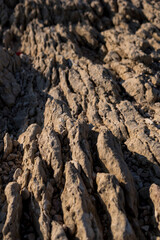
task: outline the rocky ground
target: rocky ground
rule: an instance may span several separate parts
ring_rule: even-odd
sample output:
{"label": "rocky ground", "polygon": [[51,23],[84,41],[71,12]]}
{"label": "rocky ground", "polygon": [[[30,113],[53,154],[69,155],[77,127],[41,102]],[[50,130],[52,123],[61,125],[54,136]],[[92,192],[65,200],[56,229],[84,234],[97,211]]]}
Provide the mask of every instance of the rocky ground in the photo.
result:
{"label": "rocky ground", "polygon": [[0,0],[0,164],[0,239],[7,240],[79,240],[100,240],[104,239],[125,240],[147,239],[156,240],[160,239],[160,4],[159,0]]}

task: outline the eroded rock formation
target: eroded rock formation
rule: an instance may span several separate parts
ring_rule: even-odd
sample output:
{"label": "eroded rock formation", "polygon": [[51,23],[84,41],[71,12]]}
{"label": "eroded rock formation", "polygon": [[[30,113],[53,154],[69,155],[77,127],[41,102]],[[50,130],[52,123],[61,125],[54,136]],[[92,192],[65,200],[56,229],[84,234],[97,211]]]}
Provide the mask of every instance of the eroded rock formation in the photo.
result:
{"label": "eroded rock formation", "polygon": [[138,0],[72,0],[0,0],[0,162],[0,239],[12,240],[19,239],[37,240],[78,239],[82,240],[91,239],[135,239],[158,239],[160,230],[159,225],[160,148],[160,17],[160,1]]}

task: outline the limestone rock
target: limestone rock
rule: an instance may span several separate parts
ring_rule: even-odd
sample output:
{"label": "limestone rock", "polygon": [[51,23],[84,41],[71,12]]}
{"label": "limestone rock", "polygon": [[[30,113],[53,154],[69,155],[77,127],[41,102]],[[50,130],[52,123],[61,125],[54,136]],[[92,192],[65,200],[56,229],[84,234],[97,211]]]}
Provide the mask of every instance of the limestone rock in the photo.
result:
{"label": "limestone rock", "polygon": [[[154,164],[157,164],[157,162],[160,162],[160,158],[158,153],[160,148],[159,140],[158,141],[155,139],[159,139],[159,135],[155,126],[153,126],[145,121],[132,104],[128,101],[122,101],[118,106],[118,107],[124,118],[126,127],[127,127],[130,138],[127,139],[125,143],[130,151],[136,153],[137,155],[137,159],[142,162],[146,162],[149,161]],[[149,130],[151,132],[148,134]],[[152,136],[157,136],[155,137]]]}
{"label": "limestone rock", "polygon": [[10,182],[7,186],[5,190],[5,194],[7,199],[8,207],[7,212],[7,216],[4,227],[3,228],[3,239],[6,240],[13,240],[15,239],[20,240],[20,230],[19,232],[20,225],[20,221],[22,210],[22,199],[20,193],[20,186],[19,184],[14,182]]}
{"label": "limestone rock", "polygon": [[102,232],[100,222],[95,208],[90,199],[89,195],[83,182],[77,170],[72,163],[68,162],[65,167],[65,172],[66,180],[65,184],[64,189],[61,196],[63,213],[64,217],[64,221],[65,225],[69,228],[70,234],[74,236],[79,239],[103,239],[102,234]]}
{"label": "limestone rock", "polygon": [[150,197],[153,203],[154,207],[154,213],[156,221],[158,225],[158,229],[160,230],[160,200],[159,202],[160,196],[160,187],[158,185],[154,184],[152,184],[149,190],[150,194]]}
{"label": "limestone rock", "polygon": [[[14,180],[15,184],[19,183],[19,191],[24,203],[20,233],[22,238],[45,240],[57,237],[79,239],[108,239],[110,227],[116,238],[133,238],[134,232],[137,239],[144,239],[143,232],[147,239],[154,239],[156,232],[152,224],[152,204],[149,200],[149,188],[152,183],[160,184],[160,79],[160,8],[159,1],[139,0],[58,0],[54,1],[30,0],[0,0],[0,77],[0,157],[1,161],[0,172],[0,239],[3,239],[2,230],[7,213],[7,202],[5,198],[4,190],[8,183]],[[104,177],[105,191],[97,193],[96,176],[102,176],[110,176],[110,185],[108,178]],[[111,206],[116,211],[115,216],[109,204],[112,188],[116,202],[111,201]],[[109,226],[109,217],[107,218],[107,207],[111,213],[112,221]],[[105,204],[99,200],[99,195],[105,200]],[[102,185],[101,178],[99,177],[98,187]],[[117,214],[122,221],[117,222]],[[15,137],[11,145],[12,136]],[[7,142],[3,148],[3,141]],[[136,192],[138,191],[139,202]]]}
{"label": "limestone rock", "polygon": [[79,112],[80,108],[78,101],[79,100],[77,95],[71,91],[67,84],[68,76],[68,72],[64,72],[64,71],[60,69],[59,72],[60,80],[61,78],[60,85],[66,97],[71,109],[72,114],[75,115]]}
{"label": "limestone rock", "polygon": [[125,211],[125,199],[123,191],[118,182],[115,176],[105,173],[98,173],[96,179],[97,184],[98,188],[97,189],[100,196],[102,203],[106,206],[106,210],[109,214],[111,219],[111,233],[114,239],[120,240],[124,239],[133,239],[133,240],[137,239],[135,234],[129,221],[127,218]]}
{"label": "limestone rock", "polygon": [[50,232],[51,231],[50,226],[51,220],[50,216],[51,200],[53,192],[53,188],[51,184],[48,182],[47,184],[47,176],[43,167],[43,165],[42,161],[38,156],[35,160],[34,168],[32,172],[32,177],[28,185],[28,189],[31,195],[30,210],[31,214],[33,214],[33,220],[36,230],[42,239],[50,240]]}
{"label": "limestone rock", "polygon": [[115,176],[118,180],[120,184],[123,188],[125,193],[124,193],[126,198],[126,202],[133,215],[137,216],[137,194],[133,180],[133,179],[127,166],[127,165],[124,160],[123,155],[120,144],[118,142],[109,130],[103,129],[102,129],[98,137],[97,146],[100,159],[106,168],[109,172],[111,174],[115,175]]}
{"label": "limestone rock", "polygon": [[61,148],[61,144],[59,139],[57,135],[54,130],[49,127],[45,127],[47,128],[43,128],[42,132],[39,137],[38,139],[39,149],[43,160],[45,160],[49,166],[51,166],[53,170],[53,175],[55,180],[59,185],[61,182],[62,172],[63,162],[62,164]]}
{"label": "limestone rock", "polygon": [[7,106],[11,106],[15,104],[16,97],[19,95],[20,91],[20,86],[14,76],[14,71],[19,68],[20,64],[20,62],[17,56],[14,56],[14,57],[6,50],[4,50],[1,46],[0,51],[0,55],[3,60],[0,65],[0,88],[1,96],[0,96],[3,101]]}
{"label": "limestone rock", "polygon": [[22,175],[22,170],[19,168],[18,167],[14,173],[13,178],[15,180],[19,179],[17,178]]}
{"label": "limestone rock", "polygon": [[72,154],[72,159],[73,161],[77,161],[80,165],[81,166],[84,173],[83,175],[84,177],[83,179],[88,186],[89,187],[93,187],[93,182],[92,178],[93,178],[92,174],[93,170],[91,153],[89,147],[89,145],[87,139],[87,130],[88,132],[87,125],[84,123],[76,122],[68,120],[67,123],[68,137],[70,141],[70,146]]}
{"label": "limestone rock", "polygon": [[55,89],[50,92],[50,95],[53,96],[52,99],[48,99],[46,103],[45,111],[44,116],[45,114],[44,125],[45,126],[51,126],[56,132],[61,134],[64,133],[65,135],[66,131],[66,121],[71,117],[69,109],[65,102],[62,99],[62,97],[60,91],[57,89]]}
{"label": "limestone rock", "polygon": [[28,144],[34,140],[35,140],[36,136],[36,135],[41,133],[41,129],[39,125],[37,124],[31,124],[24,133],[23,133],[19,136],[18,141],[21,145],[22,143],[24,148],[27,144]]}
{"label": "limestone rock", "polygon": [[28,162],[28,168],[30,167],[31,169],[34,158],[36,151],[38,151],[38,145],[36,141],[36,136],[41,133],[41,129],[39,125],[37,124],[31,124],[24,133],[21,134],[18,139],[19,143],[23,146],[24,152],[23,159],[24,163],[25,161]]}
{"label": "limestone rock", "polygon": [[54,221],[52,221],[52,229],[51,236],[51,240],[57,240],[57,239],[61,240],[65,240],[69,239],[67,238],[63,228],[58,222]]}
{"label": "limestone rock", "polygon": [[4,152],[3,159],[6,159],[8,155],[12,152],[13,147],[13,143],[11,138],[10,137],[8,133],[6,133],[4,137]]}

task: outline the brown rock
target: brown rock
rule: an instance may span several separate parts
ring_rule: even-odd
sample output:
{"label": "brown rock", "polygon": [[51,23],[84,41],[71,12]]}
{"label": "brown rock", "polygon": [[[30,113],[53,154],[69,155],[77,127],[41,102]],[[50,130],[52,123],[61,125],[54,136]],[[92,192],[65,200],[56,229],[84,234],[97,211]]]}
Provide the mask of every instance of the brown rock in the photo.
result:
{"label": "brown rock", "polygon": [[85,175],[83,179],[83,180],[88,186],[93,187],[93,178],[92,174],[93,172],[92,159],[89,146],[87,139],[88,132],[87,125],[84,123],[76,122],[68,120],[66,124],[66,125],[68,132],[68,137],[70,142],[70,146],[72,154],[72,160],[79,163],[79,164],[82,168]]}
{"label": "brown rock", "polygon": [[28,184],[30,174],[30,170],[26,167],[24,170],[22,175],[18,177],[17,181],[21,186],[23,188],[27,186]]}
{"label": "brown rock", "polygon": [[8,155],[12,152],[13,147],[13,143],[11,138],[10,137],[8,133],[6,133],[4,137],[4,152],[3,159],[6,159]]}
{"label": "brown rock", "polygon": [[61,196],[63,213],[64,217],[64,222],[65,224],[68,228],[71,234],[77,238],[82,239],[96,239],[98,240],[103,239],[102,234],[102,232],[100,222],[94,206],[91,201],[88,193],[85,186],[79,173],[72,163],[68,162],[65,167],[65,173],[66,179],[65,186],[63,192]]}
{"label": "brown rock", "polygon": [[160,231],[160,200],[159,202],[160,196],[160,187],[158,185],[154,184],[152,184],[149,190],[150,194],[150,197],[153,203],[154,207],[154,213],[156,221],[157,222],[159,231]]}
{"label": "brown rock", "polygon": [[137,216],[137,195],[132,176],[124,160],[123,155],[120,144],[117,142],[115,138],[109,130],[103,129],[102,129],[98,137],[97,146],[100,159],[106,168],[109,172],[111,174],[115,175],[124,190],[126,199],[126,202],[133,215]]}
{"label": "brown rock", "polygon": [[28,168],[31,167],[34,160],[35,154],[38,150],[38,146],[36,140],[36,136],[41,133],[41,129],[39,125],[37,124],[31,124],[24,133],[23,133],[19,136],[18,141],[21,145],[22,144],[24,150],[23,161],[27,163],[28,164]]}
{"label": "brown rock", "polygon": [[52,101],[51,99],[48,99],[45,106],[45,110],[44,115],[45,117],[44,122],[44,126],[49,126],[53,128],[54,128],[55,131],[60,134],[65,134],[66,132],[66,121],[71,117],[69,108],[66,104],[62,99],[61,93],[59,89],[53,89],[48,93],[53,97]]}
{"label": "brown rock", "polygon": [[19,136],[18,141],[21,145],[22,143],[24,148],[27,144],[28,144],[34,140],[35,140],[36,136],[36,135],[41,133],[41,129],[39,125],[37,124],[31,124],[24,133],[23,133]]}
{"label": "brown rock", "polygon": [[14,173],[13,178],[15,180],[17,180],[19,176],[23,175],[22,174],[22,170],[19,168],[17,168]]}
{"label": "brown rock", "polygon": [[58,222],[54,221],[52,221],[52,229],[51,236],[51,240],[57,240],[57,239],[61,240],[65,240],[69,239],[67,238],[63,228]]}
{"label": "brown rock", "polygon": [[[0,156],[1,160],[0,175],[1,182],[0,187],[0,224],[5,222],[7,202],[4,195],[5,185],[13,178],[21,187],[20,193],[25,203],[30,205],[29,214],[23,214],[28,224],[21,224],[22,238],[34,238],[47,240],[51,239],[51,224],[53,219],[63,225],[63,216],[61,207],[60,196],[64,191],[63,204],[66,227],[64,226],[68,238],[87,239],[108,239],[109,226],[107,216],[103,208],[97,210],[103,226],[103,237],[95,208],[99,205],[95,183],[96,176],[95,172],[109,172],[109,176],[114,176],[110,184],[105,186],[109,193],[113,188],[117,205],[111,202],[113,209],[117,210],[115,217],[111,210],[112,218],[112,230],[115,221],[122,238],[126,238],[129,231],[126,226],[128,222],[136,234],[137,239],[143,239],[140,233],[140,225],[149,239],[154,239],[156,234],[150,212],[146,216],[141,208],[137,212],[137,198],[131,174],[127,167],[131,170],[139,193],[140,207],[148,200],[150,181],[160,185],[160,173],[159,169],[160,157],[160,75],[159,67],[160,55],[160,8],[159,1],[139,0],[80,0],[43,1],[31,0],[27,1],[9,0],[0,0],[0,41],[4,46],[0,47]],[[3,157],[3,137],[6,132],[10,133],[20,141],[13,140],[12,152]],[[103,198],[107,203],[110,199],[104,189]],[[72,167],[67,168],[65,178],[64,165],[67,161]],[[36,232],[35,237],[30,226],[30,219]],[[107,137],[103,136],[101,126],[107,131]],[[52,235],[56,235],[56,229],[64,230],[58,226],[54,230]],[[97,138],[99,131],[98,144],[98,152],[96,146]],[[124,158],[121,149],[120,144],[123,144]],[[140,218],[140,223],[136,220],[137,213]],[[69,203],[69,212],[64,208]],[[121,221],[117,222],[118,213]],[[0,239],[4,238],[0,232]],[[118,139],[119,145],[113,135]],[[122,221],[122,229],[119,227]]]}
{"label": "brown rock", "polygon": [[8,155],[7,160],[8,161],[15,160],[20,156],[17,154],[12,153]]}
{"label": "brown rock", "polygon": [[68,71],[66,74],[61,68],[59,71],[60,80],[61,78],[60,85],[65,95],[71,109],[72,113],[73,114],[77,114],[80,108],[79,109],[78,96],[76,94],[71,91],[67,84],[67,77]]}
{"label": "brown rock", "polygon": [[96,180],[98,188],[98,192],[100,196],[102,203],[106,206],[106,210],[109,214],[111,219],[111,231],[113,238],[114,239],[118,240],[127,239],[133,239],[133,240],[137,239],[135,234],[130,223],[127,218],[125,211],[125,199],[123,191],[118,182],[115,176],[109,174],[103,173],[98,173],[97,176]]}
{"label": "brown rock", "polygon": [[33,220],[36,230],[41,238],[44,239],[49,240],[51,232],[50,229],[51,217],[50,219],[51,200],[53,192],[53,188],[51,184],[47,181],[47,176],[45,170],[44,170],[42,161],[38,156],[34,161],[34,167],[32,170],[32,177],[29,182],[28,186],[28,190],[30,193],[32,197],[31,196],[30,209],[30,213],[34,215]]}
{"label": "brown rock", "polygon": [[4,227],[3,228],[3,239],[6,240],[16,240],[14,239],[20,240],[20,232],[19,234],[20,221],[22,210],[22,200],[20,194],[20,186],[19,184],[14,182],[10,182],[5,189],[5,193],[7,200],[8,205],[7,216]]}
{"label": "brown rock", "polygon": [[79,41],[84,42],[81,39],[81,38],[86,40],[84,41],[90,46],[95,49],[98,45],[98,43],[96,39],[98,34],[96,30],[92,27],[86,25],[78,24],[77,26],[76,24],[75,31],[75,32],[79,40]]}
{"label": "brown rock", "polygon": [[43,160],[45,160],[49,166],[51,166],[53,170],[53,176],[58,185],[59,184],[61,183],[62,172],[63,162],[62,164],[61,148],[61,144],[59,139],[57,135],[53,129],[49,127],[45,127],[47,128],[43,128],[42,132],[39,137],[38,139],[39,149]]}

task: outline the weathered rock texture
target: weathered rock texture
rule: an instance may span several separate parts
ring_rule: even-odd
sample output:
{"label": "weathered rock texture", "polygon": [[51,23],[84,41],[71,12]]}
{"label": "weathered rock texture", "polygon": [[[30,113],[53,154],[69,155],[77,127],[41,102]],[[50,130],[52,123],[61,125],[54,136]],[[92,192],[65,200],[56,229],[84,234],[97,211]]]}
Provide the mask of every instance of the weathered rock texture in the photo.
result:
{"label": "weathered rock texture", "polygon": [[68,239],[84,240],[89,239],[140,239],[157,239],[159,235],[159,201],[160,171],[160,8],[159,0],[91,0],[0,0],[0,239],[24,239],[33,240]]}
{"label": "weathered rock texture", "polygon": [[10,182],[7,186],[5,190],[5,194],[7,199],[8,208],[7,211],[7,215],[5,224],[3,228],[3,239],[7,240],[11,240],[15,239],[19,240],[20,238],[20,220],[22,212],[22,198],[20,194],[20,187],[18,183],[14,182]]}
{"label": "weathered rock texture", "polygon": [[58,240],[56,239],[63,240],[68,240],[68,238],[66,236],[65,232],[63,228],[58,222],[54,221],[52,221],[52,227],[51,240]]}
{"label": "weathered rock texture", "polygon": [[78,171],[71,162],[66,164],[65,173],[66,182],[65,183],[64,190],[61,196],[63,213],[64,215],[64,221],[65,225],[69,228],[70,232],[70,234],[74,236],[79,239],[102,239],[102,233],[101,228],[100,221],[97,214],[96,215],[96,210],[94,206],[91,201],[90,197],[84,184],[80,176]]}
{"label": "weathered rock texture", "polygon": [[120,186],[115,176],[105,173],[98,173],[96,178],[97,182],[98,189],[97,189],[101,199],[106,208],[111,218],[111,230],[113,237],[113,239],[136,239],[136,236],[126,216],[125,209],[125,200],[123,191]]}
{"label": "weathered rock texture", "polygon": [[152,184],[150,188],[150,197],[153,203],[154,207],[154,212],[156,223],[157,221],[159,232],[160,230],[160,200],[159,202],[160,196],[160,187],[158,185],[154,184]]}
{"label": "weathered rock texture", "polygon": [[127,203],[128,207],[133,215],[137,216],[137,204],[136,200],[137,200],[136,194],[136,190],[134,184],[132,176],[124,160],[120,145],[110,131],[107,131],[106,129],[101,131],[98,137],[97,146],[99,157],[102,162],[106,168],[108,172],[114,175],[122,186],[124,188],[126,200],[126,205]]}

